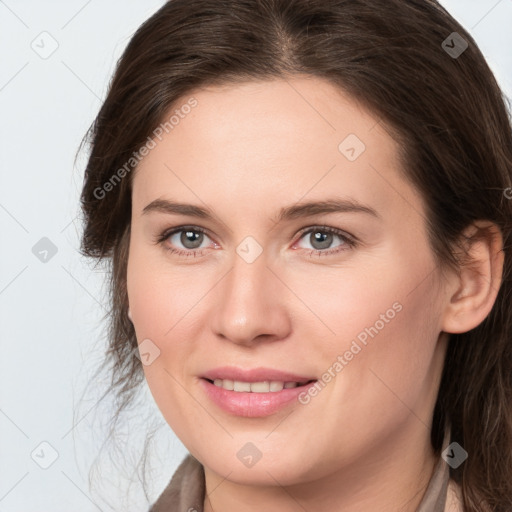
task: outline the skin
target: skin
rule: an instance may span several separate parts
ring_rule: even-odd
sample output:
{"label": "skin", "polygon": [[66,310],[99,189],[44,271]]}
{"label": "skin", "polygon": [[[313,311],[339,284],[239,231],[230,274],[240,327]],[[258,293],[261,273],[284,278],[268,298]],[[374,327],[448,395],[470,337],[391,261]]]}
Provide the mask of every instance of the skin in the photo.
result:
{"label": "skin", "polygon": [[[422,196],[400,177],[397,146],[377,117],[328,82],[318,78],[296,77],[291,79],[234,84],[199,89],[176,103],[179,107],[193,95],[199,104],[146,155],[133,176],[132,215],[127,281],[130,310],[139,343],[148,338],[161,352],[144,370],[149,387],[165,419],[184,445],[205,466],[206,488],[205,511],[268,511],[341,510],[346,512],[416,510],[437,462],[430,443],[431,420],[450,332],[464,332],[478,325],[491,309],[501,277],[500,236],[471,245],[477,264],[471,269],[441,274],[428,243]],[[403,307],[306,406],[297,402],[265,418],[245,418],[226,413],[209,400],[200,386],[199,375],[217,366],[270,367],[319,378],[350,348],[352,341],[397,302]],[[380,217],[354,212],[338,212],[275,222],[281,207],[334,197],[351,198],[376,210]],[[156,199],[168,199],[212,209],[214,220],[154,211],[143,213],[144,207]],[[194,225],[206,231],[199,250],[180,242],[180,233],[156,243],[157,237],[170,228]],[[357,238],[359,244],[352,248],[336,235],[325,249],[304,228],[330,226]],[[367,149],[351,162],[337,148],[348,134],[356,134]],[[247,235],[253,237],[264,251],[250,264],[235,252]],[[250,469],[240,462],[236,453],[249,441],[261,451],[263,457]],[[186,250],[193,256],[173,254],[167,248]],[[312,248],[325,253],[310,255]]]}

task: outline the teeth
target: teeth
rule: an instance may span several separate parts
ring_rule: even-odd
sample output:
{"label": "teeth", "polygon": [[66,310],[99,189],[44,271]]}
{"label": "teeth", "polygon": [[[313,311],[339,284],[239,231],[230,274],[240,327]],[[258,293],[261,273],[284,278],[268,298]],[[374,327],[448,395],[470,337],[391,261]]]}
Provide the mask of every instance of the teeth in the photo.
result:
{"label": "teeth", "polygon": [[249,382],[235,381],[227,379],[214,379],[214,386],[221,387],[224,389],[240,392],[253,392],[257,393],[276,392],[283,390],[283,388],[287,389],[296,387],[300,384],[296,382],[268,381],[255,382],[251,383]]}

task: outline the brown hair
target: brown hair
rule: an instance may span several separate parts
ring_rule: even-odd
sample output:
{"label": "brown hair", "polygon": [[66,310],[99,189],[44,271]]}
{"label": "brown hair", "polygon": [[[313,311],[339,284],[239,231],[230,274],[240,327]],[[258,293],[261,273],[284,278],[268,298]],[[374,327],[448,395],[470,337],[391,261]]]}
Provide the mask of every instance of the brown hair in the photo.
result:
{"label": "brown hair", "polygon": [[[504,512],[512,509],[512,349],[511,238],[512,200],[508,199],[512,178],[512,130],[505,97],[471,35],[434,0],[171,0],[144,22],[134,35],[118,63],[106,100],[88,134],[90,152],[81,199],[85,220],[82,253],[111,263],[111,307],[107,361],[112,373],[112,389],[126,406],[143,377],[141,363],[132,353],[137,344],[133,327],[127,316],[126,276],[131,210],[132,155],[140,149],[177,100],[200,86],[307,75],[321,77],[340,87],[381,119],[399,144],[404,176],[421,192],[426,204],[429,242],[441,268],[457,268],[460,263],[456,254],[463,229],[479,218],[493,221],[502,231],[505,258],[502,284],[492,311],[479,326],[464,334],[451,334],[430,435],[434,449],[440,451],[446,419],[452,424],[452,441],[457,441],[470,455],[458,469],[450,469],[451,477],[462,486],[464,509],[469,512],[481,512],[484,500],[492,511]],[[443,42],[455,31],[469,46],[459,55],[451,55]],[[106,193],[104,186],[124,164],[131,161],[127,174]]]}

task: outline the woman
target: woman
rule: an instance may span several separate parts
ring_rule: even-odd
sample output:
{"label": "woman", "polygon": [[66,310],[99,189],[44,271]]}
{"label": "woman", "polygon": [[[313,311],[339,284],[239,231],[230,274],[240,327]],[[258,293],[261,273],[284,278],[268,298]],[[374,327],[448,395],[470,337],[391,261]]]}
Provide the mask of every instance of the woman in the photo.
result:
{"label": "woman", "polygon": [[309,510],[378,511],[503,511],[512,509],[512,368],[511,233],[512,131],[503,95],[474,40],[437,2],[428,0],[240,0],[171,0],[139,28],[120,59],[107,97],[90,132],[91,150],[81,199],[86,221],[82,249],[85,254],[112,262],[112,303],[109,360],[113,365],[115,390],[128,395],[144,376],[163,417],[190,452],[151,511]]}

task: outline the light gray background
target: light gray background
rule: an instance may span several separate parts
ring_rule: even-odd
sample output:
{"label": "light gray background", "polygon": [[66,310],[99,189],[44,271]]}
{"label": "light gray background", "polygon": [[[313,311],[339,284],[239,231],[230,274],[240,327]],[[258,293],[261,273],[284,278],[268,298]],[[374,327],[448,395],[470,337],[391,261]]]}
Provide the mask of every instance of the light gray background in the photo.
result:
{"label": "light gray background", "polygon": [[[81,229],[78,204],[85,160],[84,155],[74,165],[74,156],[81,140],[101,105],[115,64],[135,29],[165,2],[158,0],[74,0],[70,1],[0,0],[0,227],[1,239],[0,266],[0,512],[55,512],[111,510],[142,511],[149,507],[136,478],[130,487],[131,472],[143,445],[146,422],[144,415],[122,425],[118,437],[127,457],[125,470],[111,466],[107,455],[101,463],[95,490],[88,489],[87,473],[106,436],[101,427],[108,419],[110,408],[96,405],[102,383],[98,382],[97,392],[79,403],[84,386],[101,360],[104,343],[102,320],[105,289],[101,269],[96,270],[77,253]],[[478,43],[506,94],[512,98],[512,0],[445,0],[440,2],[468,29]],[[162,427],[155,438],[149,485],[150,501],[156,499],[187,451],[161,418],[146,387],[140,399]],[[31,250],[45,236],[57,247],[57,253],[42,263]],[[47,469],[39,467],[52,461],[52,449],[59,455]],[[49,57],[52,46],[59,45]]]}

